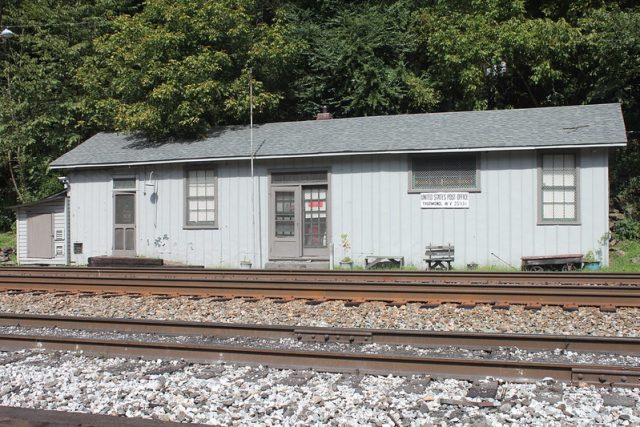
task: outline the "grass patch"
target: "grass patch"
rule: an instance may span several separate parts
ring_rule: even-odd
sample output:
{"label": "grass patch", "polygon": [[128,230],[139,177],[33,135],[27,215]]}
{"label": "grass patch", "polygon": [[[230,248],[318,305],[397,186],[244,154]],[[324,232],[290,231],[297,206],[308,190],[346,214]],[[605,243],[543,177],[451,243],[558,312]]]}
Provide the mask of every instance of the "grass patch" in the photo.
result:
{"label": "grass patch", "polygon": [[[11,248],[16,249],[16,234],[13,230],[8,232],[4,232],[0,233],[0,248]],[[10,255],[10,263],[15,264],[17,260],[15,252]]]}
{"label": "grass patch", "polygon": [[640,241],[636,240],[626,240],[618,243],[614,248],[623,251],[624,255],[616,251],[611,251],[610,254],[609,266],[601,271],[616,272],[640,272],[640,264],[636,264],[631,261],[633,258],[640,257]]}
{"label": "grass patch", "polygon": [[0,233],[0,248],[5,248],[10,247],[15,249],[16,247],[16,236],[15,232],[9,231],[10,232],[6,232]]}

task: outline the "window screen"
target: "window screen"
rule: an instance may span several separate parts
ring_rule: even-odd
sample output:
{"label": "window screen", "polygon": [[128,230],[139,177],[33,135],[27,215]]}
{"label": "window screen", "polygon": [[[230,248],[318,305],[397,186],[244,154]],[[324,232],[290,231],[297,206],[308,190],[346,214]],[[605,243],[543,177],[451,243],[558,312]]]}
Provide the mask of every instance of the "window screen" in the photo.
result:
{"label": "window screen", "polygon": [[478,189],[477,168],[477,158],[475,154],[468,155],[449,155],[414,158],[412,161],[411,180],[411,190],[473,190]]}
{"label": "window screen", "polygon": [[572,153],[562,153],[560,154],[542,154],[541,159],[541,218],[543,222],[552,222],[573,221],[577,221],[577,178],[576,155]]}
{"label": "window screen", "polygon": [[186,178],[186,225],[201,226],[215,226],[216,222],[216,206],[215,202],[216,194],[216,178],[215,171],[211,169],[203,169],[201,170],[188,170]]}

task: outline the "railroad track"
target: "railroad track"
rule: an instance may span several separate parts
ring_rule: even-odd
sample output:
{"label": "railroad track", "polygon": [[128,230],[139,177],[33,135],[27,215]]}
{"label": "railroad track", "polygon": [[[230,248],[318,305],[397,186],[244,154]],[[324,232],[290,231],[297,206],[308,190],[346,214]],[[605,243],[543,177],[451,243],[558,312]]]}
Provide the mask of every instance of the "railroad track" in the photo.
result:
{"label": "railroad track", "polygon": [[139,267],[131,268],[109,267],[0,267],[0,275],[37,276],[44,274],[54,277],[69,277],[75,275],[79,277],[107,277],[118,278],[127,277],[156,278],[171,277],[184,279],[262,281],[295,281],[355,283],[407,283],[460,284],[464,283],[481,284],[551,284],[640,286],[640,274],[635,273],[563,272],[485,272],[463,271],[416,271],[398,270],[382,271],[378,270],[360,271],[314,271],[252,270],[214,269],[175,267]]}
{"label": "railroad track", "polygon": [[366,353],[352,351],[353,342],[380,343],[468,346],[520,345],[531,348],[546,349],[566,348],[578,350],[617,352],[638,354],[640,339],[630,338],[480,334],[457,334],[410,331],[354,330],[322,328],[297,328],[281,326],[232,325],[221,324],[118,319],[74,318],[65,317],[1,314],[0,325],[9,326],[67,329],[97,331],[137,332],[178,335],[207,335],[281,338],[285,337],[324,342],[333,340],[332,336],[340,338],[334,341],[352,343],[343,345],[344,351],[316,351],[282,348],[251,347],[137,340],[123,340],[86,337],[79,338],[58,333],[50,335],[6,333],[0,334],[0,350],[35,349],[82,351],[104,355],[137,356],[152,358],[177,358],[195,361],[219,361],[247,364],[258,364],[281,368],[313,369],[334,372],[352,372],[386,374],[425,374],[458,378],[499,377],[507,379],[527,380],[551,377],[559,381],[599,385],[636,387],[640,386],[640,368],[588,364],[482,359],[473,359]]}
{"label": "railroad track", "polygon": [[[329,300],[342,300],[355,305],[368,301],[382,301],[392,304],[422,303],[429,307],[445,303],[455,303],[470,307],[479,304],[491,304],[498,309],[518,304],[534,309],[546,305],[558,305],[572,311],[581,306],[599,307],[602,311],[614,311],[619,307],[640,307],[640,286],[631,286],[639,275],[623,275],[618,278],[624,284],[612,285],[593,284],[589,285],[563,284],[538,283],[534,284],[474,283],[484,277],[458,273],[465,281],[456,282],[454,276],[450,276],[451,283],[446,283],[429,273],[341,273],[258,272],[202,270],[194,273],[193,269],[182,270],[56,268],[1,268],[0,273],[0,291],[19,292],[64,292],[88,295],[126,295],[187,296],[195,298],[271,298],[283,300],[303,299],[318,303]],[[565,277],[579,277],[569,273],[552,276],[564,283]],[[516,281],[510,274],[501,276],[504,282]],[[518,274],[514,276],[524,280],[524,276]],[[526,277],[537,275],[525,272]],[[601,280],[605,276],[595,276]]]}

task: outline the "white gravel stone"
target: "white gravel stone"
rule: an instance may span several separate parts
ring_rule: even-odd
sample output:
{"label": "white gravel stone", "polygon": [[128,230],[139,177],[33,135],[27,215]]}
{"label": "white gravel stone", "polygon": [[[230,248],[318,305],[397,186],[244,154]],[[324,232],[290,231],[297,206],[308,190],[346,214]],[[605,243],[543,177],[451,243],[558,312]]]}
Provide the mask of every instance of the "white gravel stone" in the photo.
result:
{"label": "white gravel stone", "polygon": [[[450,379],[426,381],[403,377],[366,375],[358,378],[347,375],[207,364],[186,365],[176,361],[92,357],[79,353],[23,351],[0,353],[0,405],[94,413],[221,425],[408,425],[412,426],[457,424],[498,426],[506,424],[553,426],[576,425],[638,425],[640,421],[640,389],[577,387],[546,381],[523,384],[500,381],[495,399],[466,398],[471,382]],[[622,403],[634,401],[634,407],[604,405],[605,397],[614,394]],[[495,406],[482,408],[452,402],[486,401]],[[543,400],[544,393],[556,393],[560,399],[553,405]],[[178,369],[162,374],[152,374],[170,366]],[[407,383],[424,385],[423,389],[406,388]],[[302,377],[304,381],[287,381]],[[607,398],[609,403],[615,403],[615,399]]]}

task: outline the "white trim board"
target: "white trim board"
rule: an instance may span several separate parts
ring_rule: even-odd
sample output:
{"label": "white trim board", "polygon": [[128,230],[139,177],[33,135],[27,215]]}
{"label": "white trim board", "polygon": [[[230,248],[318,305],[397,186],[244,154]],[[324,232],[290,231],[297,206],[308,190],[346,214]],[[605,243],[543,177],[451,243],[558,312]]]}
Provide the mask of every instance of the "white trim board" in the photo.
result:
{"label": "white trim board", "polygon": [[[536,150],[600,148],[622,147],[627,145],[626,141],[617,143],[578,145],[561,145],[539,146],[513,147],[488,147],[445,149],[405,150],[381,151],[337,152],[301,154],[258,156],[254,157],[254,161],[263,160],[296,158],[329,157],[367,155],[400,154],[418,154],[437,153],[482,152],[509,151]],[[84,168],[95,168],[170,164],[212,162],[250,160],[250,156],[231,156],[227,157],[217,157],[190,159],[180,159],[154,160],[135,162],[123,162],[91,164],[81,164],[57,166],[57,165],[50,166],[51,170],[73,169]]]}

